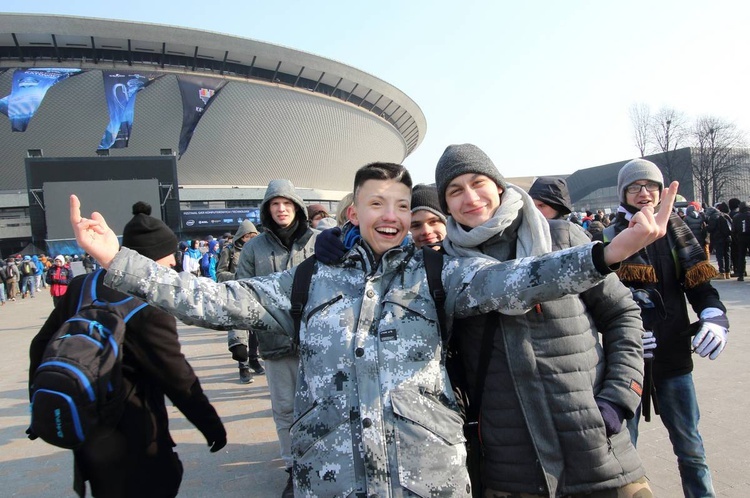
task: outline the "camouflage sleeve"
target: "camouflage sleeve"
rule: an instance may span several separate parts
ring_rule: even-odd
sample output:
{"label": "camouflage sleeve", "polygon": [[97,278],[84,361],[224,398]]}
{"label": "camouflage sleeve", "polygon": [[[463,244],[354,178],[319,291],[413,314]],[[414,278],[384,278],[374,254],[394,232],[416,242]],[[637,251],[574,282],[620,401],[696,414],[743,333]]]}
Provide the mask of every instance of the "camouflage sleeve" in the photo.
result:
{"label": "camouflage sleeve", "polygon": [[[606,267],[602,268],[603,246],[598,243],[590,243],[536,257],[531,257],[502,262],[473,258],[458,259],[446,258],[443,271],[444,285],[448,295],[446,302],[457,318],[495,311],[508,315],[522,315],[536,304],[585,291],[603,280],[609,272]],[[451,303],[449,289],[455,289],[455,301]]]}
{"label": "camouflage sleeve", "polygon": [[293,323],[289,313],[292,278],[290,271],[248,280],[217,283],[207,278],[196,277],[188,273],[178,273],[126,248],[122,248],[114,259],[105,277],[105,285],[140,298],[188,323],[211,329],[226,330],[234,328],[259,330],[288,335],[293,328]]}

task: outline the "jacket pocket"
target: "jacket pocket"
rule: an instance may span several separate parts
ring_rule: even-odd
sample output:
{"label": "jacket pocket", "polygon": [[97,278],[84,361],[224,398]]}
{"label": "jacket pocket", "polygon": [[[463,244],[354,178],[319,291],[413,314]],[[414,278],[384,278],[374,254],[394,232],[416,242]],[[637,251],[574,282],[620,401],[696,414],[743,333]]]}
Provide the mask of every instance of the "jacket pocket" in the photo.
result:
{"label": "jacket pocket", "polygon": [[356,480],[355,476],[352,433],[349,415],[350,408],[346,400],[346,396],[335,396],[319,402],[304,414],[292,425],[290,432],[292,443],[292,451],[295,461],[294,471],[295,483],[301,495],[308,496],[347,496],[354,491]]}
{"label": "jacket pocket", "polygon": [[420,496],[471,496],[471,490],[466,467],[466,459],[465,438],[463,432],[463,422],[458,413],[413,389],[398,388],[391,391],[391,401],[394,413],[399,479],[401,486]]}

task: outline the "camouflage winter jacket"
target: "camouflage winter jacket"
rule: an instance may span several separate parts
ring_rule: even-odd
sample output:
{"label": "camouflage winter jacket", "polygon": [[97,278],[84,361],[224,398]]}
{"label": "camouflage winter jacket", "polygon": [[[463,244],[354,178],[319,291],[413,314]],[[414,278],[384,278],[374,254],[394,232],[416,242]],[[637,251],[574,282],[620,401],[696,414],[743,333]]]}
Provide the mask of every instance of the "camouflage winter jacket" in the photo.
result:
{"label": "camouflage winter jacket", "polygon": [[[295,403],[295,422],[291,429],[296,496],[305,496],[449,496],[470,496],[462,422],[441,360],[441,343],[434,303],[429,293],[422,253],[410,246],[388,250],[377,263],[366,245],[358,245],[348,252],[342,265],[331,266],[318,265],[312,279],[300,334],[300,371]],[[289,334],[293,329],[289,309],[294,270],[246,280],[217,283],[166,269],[124,247],[113,260],[105,284],[142,298],[184,320],[206,327],[262,330],[269,334]],[[538,303],[570,293],[580,293],[602,280],[603,246],[591,243],[534,260],[520,259],[504,263],[474,258],[444,258],[442,277],[446,295],[445,309],[448,320],[494,310],[518,315]]]}

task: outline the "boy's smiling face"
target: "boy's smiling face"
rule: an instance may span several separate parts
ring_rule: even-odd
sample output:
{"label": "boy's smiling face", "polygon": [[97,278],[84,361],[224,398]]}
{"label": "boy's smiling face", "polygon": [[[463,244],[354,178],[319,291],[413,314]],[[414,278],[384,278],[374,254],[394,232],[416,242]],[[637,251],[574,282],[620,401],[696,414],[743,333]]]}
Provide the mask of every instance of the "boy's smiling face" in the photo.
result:
{"label": "boy's smiling face", "polygon": [[366,181],[358,188],[351,211],[351,220],[354,225],[359,226],[361,235],[378,257],[391,248],[399,246],[407,235],[411,220],[410,204],[411,200],[411,192],[408,186],[394,180],[375,180],[371,179]]}

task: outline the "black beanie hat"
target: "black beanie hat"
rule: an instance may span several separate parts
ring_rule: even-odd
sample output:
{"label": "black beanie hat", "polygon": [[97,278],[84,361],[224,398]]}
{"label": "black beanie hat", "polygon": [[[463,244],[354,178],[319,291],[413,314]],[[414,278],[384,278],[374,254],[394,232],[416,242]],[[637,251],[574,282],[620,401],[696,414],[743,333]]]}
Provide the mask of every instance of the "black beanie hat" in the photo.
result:
{"label": "black beanie hat", "polygon": [[168,226],[160,220],[152,217],[142,212],[138,212],[134,204],[134,216],[125,226],[123,232],[122,245],[136,251],[142,255],[156,261],[169,255],[174,253],[178,245],[178,241],[176,236]]}
{"label": "black beanie hat", "polygon": [[413,187],[412,191],[411,206],[411,212],[413,213],[417,211],[424,210],[431,212],[437,216],[444,224],[447,223],[446,217],[442,210],[438,199],[437,188],[433,185],[420,184]]}
{"label": "black beanie hat", "polygon": [[435,177],[440,205],[444,213],[449,213],[445,197],[445,191],[448,185],[454,178],[467,173],[482,174],[493,180],[500,187],[506,190],[506,181],[489,157],[478,147],[472,144],[449,145],[439,160],[436,167]]}

